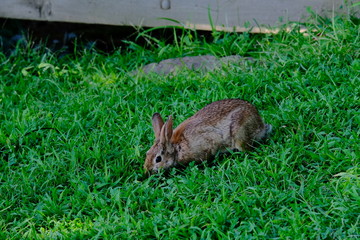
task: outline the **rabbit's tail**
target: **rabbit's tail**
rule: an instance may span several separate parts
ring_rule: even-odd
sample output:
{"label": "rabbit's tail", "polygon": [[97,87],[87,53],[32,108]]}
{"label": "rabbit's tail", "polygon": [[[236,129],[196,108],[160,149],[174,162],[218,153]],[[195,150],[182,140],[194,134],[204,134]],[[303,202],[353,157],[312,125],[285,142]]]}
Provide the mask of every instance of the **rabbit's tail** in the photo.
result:
{"label": "rabbit's tail", "polygon": [[258,141],[262,141],[266,139],[270,136],[271,133],[273,128],[271,124],[265,124],[264,130],[263,128],[255,137],[256,140]]}
{"label": "rabbit's tail", "polygon": [[272,132],[273,128],[271,124],[265,124],[265,134],[263,138],[265,139],[269,137]]}

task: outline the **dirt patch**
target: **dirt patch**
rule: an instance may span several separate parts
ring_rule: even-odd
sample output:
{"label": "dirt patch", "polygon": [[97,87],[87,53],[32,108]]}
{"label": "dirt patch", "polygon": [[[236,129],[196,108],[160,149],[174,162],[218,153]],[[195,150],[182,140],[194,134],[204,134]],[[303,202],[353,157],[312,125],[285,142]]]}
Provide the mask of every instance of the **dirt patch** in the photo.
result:
{"label": "dirt patch", "polygon": [[210,55],[205,55],[201,56],[193,56],[177,58],[167,59],[162,61],[158,63],[152,63],[139,68],[135,71],[133,71],[133,74],[139,74],[144,73],[146,74],[151,73],[155,73],[165,75],[176,73],[177,71],[184,70],[203,71],[201,72],[211,71],[220,68],[224,65],[232,64],[233,65],[242,64],[246,61],[253,61],[253,58],[244,57],[237,55],[228,56],[220,58]]}

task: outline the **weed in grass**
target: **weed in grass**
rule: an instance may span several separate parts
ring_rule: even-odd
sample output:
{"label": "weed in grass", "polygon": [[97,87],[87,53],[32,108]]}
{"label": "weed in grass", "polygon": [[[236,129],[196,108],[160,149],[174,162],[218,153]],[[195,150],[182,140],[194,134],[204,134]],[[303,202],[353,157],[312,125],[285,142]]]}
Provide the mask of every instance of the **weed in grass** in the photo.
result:
{"label": "weed in grass", "polygon": [[[258,36],[247,34],[215,33],[213,41],[207,42],[191,32],[186,32],[173,44],[152,37],[147,48],[130,42],[129,47],[107,55],[88,49],[60,58],[44,49],[19,46],[9,57],[0,52],[0,238],[5,239],[186,239],[258,239],[280,238],[303,239],[355,239],[360,237],[359,122],[359,37],[358,24],[349,20],[335,19],[331,22],[308,26],[310,30],[306,36],[295,31]],[[215,164],[193,165],[181,170],[174,170],[167,176],[160,174],[145,178],[142,168],[145,152],[152,143],[153,137],[150,121],[151,114],[159,110],[164,115],[173,114],[176,126],[206,104],[222,98],[243,98],[255,104],[266,121],[276,127],[272,138],[253,152],[231,154],[215,160]],[[226,55],[239,53],[256,59],[241,66],[224,66],[221,70],[205,73],[185,71],[171,77],[152,74],[144,76],[131,76],[126,74],[140,65],[170,57],[203,54]]]}

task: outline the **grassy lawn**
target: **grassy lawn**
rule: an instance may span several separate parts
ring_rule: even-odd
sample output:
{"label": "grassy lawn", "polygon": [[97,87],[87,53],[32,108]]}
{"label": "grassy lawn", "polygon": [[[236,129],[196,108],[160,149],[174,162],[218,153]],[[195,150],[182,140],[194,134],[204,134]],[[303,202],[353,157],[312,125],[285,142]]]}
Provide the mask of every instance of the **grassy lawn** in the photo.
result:
{"label": "grassy lawn", "polygon": [[[176,41],[170,43],[152,36],[150,31],[138,35],[148,43],[145,47],[132,42],[110,54],[101,53],[95,49],[83,49],[64,56],[49,51],[44,47],[18,46],[10,56],[0,53],[0,239],[355,239],[360,237],[360,36],[358,24],[344,18],[309,26],[310,33],[305,35],[296,31],[265,35],[214,33],[211,40],[206,41],[191,31],[177,32]],[[148,177],[144,176],[143,165],[146,153],[154,139],[150,120],[153,113],[158,112],[165,116],[172,114],[177,125],[208,103],[225,98],[242,98],[256,105],[265,121],[273,125],[274,133],[268,141],[252,152],[231,154],[217,159],[212,164],[192,165],[182,170],[173,170],[167,175],[161,173]],[[219,57],[236,54],[254,58],[240,65],[230,65],[211,72],[182,71],[173,76],[161,76],[156,74],[132,75],[128,73],[141,65],[173,57],[199,55],[211,54]]]}

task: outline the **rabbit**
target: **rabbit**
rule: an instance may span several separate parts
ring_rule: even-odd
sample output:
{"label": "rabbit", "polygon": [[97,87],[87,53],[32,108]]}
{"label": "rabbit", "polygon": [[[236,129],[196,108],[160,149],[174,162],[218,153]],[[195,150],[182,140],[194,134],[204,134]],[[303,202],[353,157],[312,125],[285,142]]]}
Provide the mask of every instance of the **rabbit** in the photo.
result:
{"label": "rabbit", "polygon": [[225,99],[208,104],[194,115],[183,122],[173,130],[173,120],[171,114],[165,124],[159,112],[152,115],[152,125],[155,135],[155,143],[147,152],[144,167],[146,173],[155,173],[162,169],[166,170],[179,165],[185,165],[192,161],[205,161],[214,156],[219,152],[225,152],[229,150],[240,151],[250,150],[254,147],[254,143],[266,139],[272,130],[272,125],[264,123],[257,110],[254,105],[244,100],[236,99]]}

